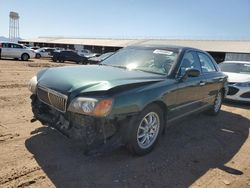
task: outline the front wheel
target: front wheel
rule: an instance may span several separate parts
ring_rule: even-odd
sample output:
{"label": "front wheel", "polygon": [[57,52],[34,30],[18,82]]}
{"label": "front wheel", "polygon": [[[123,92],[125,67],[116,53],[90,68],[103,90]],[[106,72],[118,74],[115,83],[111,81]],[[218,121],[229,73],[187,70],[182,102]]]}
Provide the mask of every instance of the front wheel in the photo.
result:
{"label": "front wheel", "polygon": [[21,59],[24,61],[28,61],[29,59],[29,55],[25,53],[26,54],[22,54]]}
{"label": "front wheel", "polygon": [[144,155],[150,152],[155,146],[162,132],[164,124],[164,121],[162,109],[156,105],[151,105],[142,111],[138,116],[132,125],[130,136],[128,143],[128,147],[132,153],[134,153],[138,155]]}
{"label": "front wheel", "polygon": [[213,106],[208,110],[208,113],[211,115],[218,115],[220,111],[223,99],[223,92],[221,91],[220,90],[216,96]]}

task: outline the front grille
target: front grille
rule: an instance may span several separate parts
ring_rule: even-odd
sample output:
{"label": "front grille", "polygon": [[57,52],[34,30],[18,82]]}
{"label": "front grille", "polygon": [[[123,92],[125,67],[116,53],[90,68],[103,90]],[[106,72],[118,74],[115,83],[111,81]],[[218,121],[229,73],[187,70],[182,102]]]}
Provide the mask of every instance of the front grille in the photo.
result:
{"label": "front grille", "polygon": [[53,90],[43,87],[39,86],[37,90],[37,94],[39,99],[43,102],[49,105],[62,112],[64,112],[66,111],[67,97],[67,96]]}
{"label": "front grille", "polygon": [[240,97],[245,98],[250,98],[250,92],[245,92],[247,93],[243,93]]}
{"label": "front grille", "polygon": [[239,90],[240,89],[230,86],[229,85],[229,90],[227,95],[235,95]]}

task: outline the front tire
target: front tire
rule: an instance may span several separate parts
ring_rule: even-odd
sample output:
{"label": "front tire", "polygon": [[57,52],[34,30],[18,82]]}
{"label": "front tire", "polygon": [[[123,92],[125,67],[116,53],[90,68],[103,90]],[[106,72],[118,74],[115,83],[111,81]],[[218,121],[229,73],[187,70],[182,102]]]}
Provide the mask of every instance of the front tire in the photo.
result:
{"label": "front tire", "polygon": [[128,147],[131,152],[137,155],[144,155],[152,151],[158,141],[159,138],[163,130],[164,122],[163,114],[162,109],[158,106],[154,104],[153,104],[144,109],[135,119],[132,124],[130,135],[128,142]]}
{"label": "front tire", "polygon": [[22,61],[28,61],[30,57],[29,56],[28,54],[24,53],[24,55],[23,53],[21,57]]}

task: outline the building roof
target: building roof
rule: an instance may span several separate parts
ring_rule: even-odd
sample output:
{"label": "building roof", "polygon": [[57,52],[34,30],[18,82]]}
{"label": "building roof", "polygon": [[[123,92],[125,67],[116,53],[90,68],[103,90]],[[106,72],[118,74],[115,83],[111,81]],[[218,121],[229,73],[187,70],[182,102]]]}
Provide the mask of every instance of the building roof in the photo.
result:
{"label": "building roof", "polygon": [[169,45],[184,46],[196,48],[206,51],[213,52],[225,52],[246,53],[250,53],[250,40],[194,40],[172,39],[123,39],[101,38],[75,38],[53,37],[39,37],[32,39],[20,40],[20,42],[46,43],[64,44],[85,45],[96,46],[119,47],[124,47],[130,45],[137,44],[142,44]]}

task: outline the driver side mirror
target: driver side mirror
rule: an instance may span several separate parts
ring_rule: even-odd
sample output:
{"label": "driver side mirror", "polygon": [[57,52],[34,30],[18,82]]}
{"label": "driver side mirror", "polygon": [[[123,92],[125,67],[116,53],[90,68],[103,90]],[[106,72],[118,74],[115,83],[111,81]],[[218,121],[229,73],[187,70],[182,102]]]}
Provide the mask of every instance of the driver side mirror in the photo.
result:
{"label": "driver side mirror", "polygon": [[189,77],[199,77],[201,73],[198,69],[190,68],[192,69],[187,69],[184,74],[180,79],[180,81],[184,81],[185,80]]}

